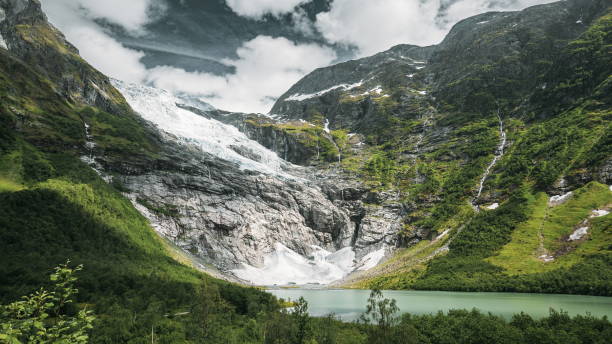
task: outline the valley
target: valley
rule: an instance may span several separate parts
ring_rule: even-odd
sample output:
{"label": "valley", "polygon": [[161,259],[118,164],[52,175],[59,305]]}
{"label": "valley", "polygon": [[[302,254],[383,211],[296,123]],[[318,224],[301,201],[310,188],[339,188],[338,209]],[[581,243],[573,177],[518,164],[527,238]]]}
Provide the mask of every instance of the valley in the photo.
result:
{"label": "valley", "polygon": [[[469,329],[465,342],[543,342],[540,338],[557,339],[562,327],[568,342],[597,343],[611,331],[608,308],[612,289],[612,111],[611,54],[612,10],[606,0],[573,0],[554,2],[511,12],[488,12],[458,22],[440,44],[424,47],[402,44],[374,55],[313,70],[279,97],[269,113],[240,113],[215,108],[200,97],[109,78],[88,64],[59,30],[49,23],[38,0],[0,0],[0,298],[5,305],[42,288],[54,288],[47,277],[55,266],[75,266],[75,302],[62,303],[41,327],[90,308],[98,317],[81,342],[104,343],[306,343],[391,343],[411,332],[417,343],[441,343],[456,327]],[[26,336],[11,330],[30,322],[12,315],[14,305],[0,307],[0,341]],[[348,323],[361,315],[373,317],[362,323]],[[374,310],[387,313],[387,318],[370,314]],[[508,297],[507,304],[487,306]],[[317,1],[317,12],[329,4]],[[326,340],[339,332],[344,339]],[[452,311],[476,307],[483,311]],[[336,311],[339,319],[325,316]]]}

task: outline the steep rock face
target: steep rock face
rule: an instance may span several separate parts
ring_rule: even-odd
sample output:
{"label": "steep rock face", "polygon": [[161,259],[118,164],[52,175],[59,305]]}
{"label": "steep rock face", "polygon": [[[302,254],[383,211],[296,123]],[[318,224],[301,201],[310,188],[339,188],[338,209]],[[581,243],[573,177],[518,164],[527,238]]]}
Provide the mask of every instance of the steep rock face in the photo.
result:
{"label": "steep rock face", "polygon": [[[332,176],[323,174],[313,179],[311,170],[289,164],[233,127],[201,115],[210,109],[203,108],[198,111],[181,106],[181,100],[163,91],[116,82],[117,86],[132,106],[145,119],[154,123],[163,134],[165,143],[161,158],[144,170],[126,173],[126,163],[119,166],[103,163],[105,172],[118,172],[114,177],[123,187],[137,208],[148,217],[159,232],[184,249],[225,271],[232,270],[240,277],[248,279],[253,277],[247,273],[253,269],[270,268],[268,258],[288,251],[303,257],[317,256],[324,251],[329,255],[338,250],[348,249],[352,256],[340,263],[329,259],[316,263],[299,264],[312,266],[312,276],[293,276],[299,281],[326,283],[343,276],[315,268],[329,263],[335,269],[342,265],[342,274],[348,273],[359,264],[359,260],[374,250],[393,246],[394,228],[388,224],[400,218],[394,211],[371,210],[362,203],[360,194],[350,206],[328,193],[326,185],[335,183]],[[274,281],[274,277],[266,275],[265,281]],[[294,282],[284,280],[278,275],[278,282]]]}

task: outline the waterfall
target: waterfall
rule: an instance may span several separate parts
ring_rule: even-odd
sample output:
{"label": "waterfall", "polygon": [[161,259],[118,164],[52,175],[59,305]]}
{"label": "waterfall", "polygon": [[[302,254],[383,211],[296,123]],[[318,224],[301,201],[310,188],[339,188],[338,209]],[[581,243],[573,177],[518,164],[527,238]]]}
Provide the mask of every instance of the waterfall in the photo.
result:
{"label": "waterfall", "polygon": [[496,149],[494,158],[491,162],[487,167],[484,174],[480,180],[479,185],[478,191],[475,197],[471,203],[475,210],[478,211],[478,207],[476,204],[482,193],[484,186],[484,184],[490,173],[493,168],[496,164],[503,156],[506,143],[507,139],[506,133],[504,130],[504,124],[500,112],[498,111],[499,128],[500,136],[500,143]]}

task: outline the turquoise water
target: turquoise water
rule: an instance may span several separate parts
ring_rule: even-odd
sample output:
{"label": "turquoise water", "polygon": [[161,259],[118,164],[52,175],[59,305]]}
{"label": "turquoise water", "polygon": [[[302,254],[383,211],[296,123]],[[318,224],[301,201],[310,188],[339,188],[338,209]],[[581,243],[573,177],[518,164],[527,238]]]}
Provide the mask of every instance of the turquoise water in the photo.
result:
{"label": "turquoise water", "polygon": [[[595,316],[612,316],[612,297],[603,297],[572,295],[501,293],[449,292],[437,291],[383,291],[384,297],[396,300],[401,312],[407,312],[415,314],[427,314],[454,309],[469,309],[476,308],[485,313],[489,312],[508,319],[514,314],[524,312],[535,318],[547,317],[550,308],[566,311],[571,315],[590,313]],[[365,309],[370,290],[343,290],[323,289],[319,290],[297,289],[274,289],[267,291],[280,298],[295,300],[302,296],[309,302],[309,313],[314,316],[321,316],[334,313],[343,320],[350,321],[355,320]]]}

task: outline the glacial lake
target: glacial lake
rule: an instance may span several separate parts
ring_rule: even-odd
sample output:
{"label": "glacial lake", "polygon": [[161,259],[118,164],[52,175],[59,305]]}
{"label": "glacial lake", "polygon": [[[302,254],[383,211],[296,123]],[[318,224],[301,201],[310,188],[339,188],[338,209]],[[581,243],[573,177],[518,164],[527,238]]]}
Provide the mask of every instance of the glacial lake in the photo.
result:
{"label": "glacial lake", "polygon": [[[429,291],[383,291],[384,298],[395,299],[402,313],[423,314],[430,314],[453,309],[478,309],[484,313],[490,313],[510,319],[513,314],[524,312],[535,318],[541,318],[547,316],[550,308],[566,311],[572,316],[578,314],[584,315],[588,313],[598,317],[606,315],[610,318],[612,314],[612,297],[583,296],[578,295],[538,294],[459,292]],[[322,316],[333,313],[344,321],[355,321],[365,309],[370,290],[312,289],[270,289],[266,290],[279,298],[295,300],[303,296],[309,303],[309,313],[313,316]]]}

